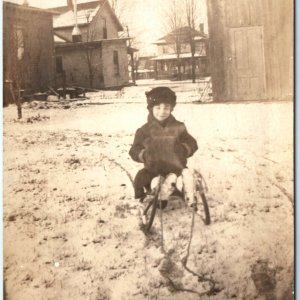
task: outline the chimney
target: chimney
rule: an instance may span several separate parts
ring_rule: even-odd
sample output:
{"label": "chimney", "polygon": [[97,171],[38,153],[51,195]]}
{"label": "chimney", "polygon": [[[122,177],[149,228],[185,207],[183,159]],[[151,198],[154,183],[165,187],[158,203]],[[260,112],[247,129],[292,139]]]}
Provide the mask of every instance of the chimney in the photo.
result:
{"label": "chimney", "polygon": [[27,0],[23,0],[23,4],[21,5],[28,6],[29,6],[29,4]]}
{"label": "chimney", "polygon": [[200,33],[204,35],[204,23],[200,23],[199,25],[199,29]]}
{"label": "chimney", "polygon": [[73,12],[73,0],[67,0],[67,6],[71,9],[72,9]]}
{"label": "chimney", "polygon": [[82,37],[81,33],[77,24],[77,1],[75,0],[73,0],[73,5],[74,21],[74,27],[72,33],[72,40],[74,43],[78,42],[82,42]]}

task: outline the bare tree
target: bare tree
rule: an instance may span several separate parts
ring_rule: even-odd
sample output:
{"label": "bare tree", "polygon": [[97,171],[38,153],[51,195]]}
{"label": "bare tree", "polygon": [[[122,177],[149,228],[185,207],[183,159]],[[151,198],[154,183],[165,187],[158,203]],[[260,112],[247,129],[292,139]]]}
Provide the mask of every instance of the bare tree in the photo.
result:
{"label": "bare tree", "polygon": [[129,19],[130,13],[129,13],[131,8],[127,0],[123,1],[111,0],[111,5],[116,15],[125,30],[119,36],[129,38],[127,46],[128,48],[128,56],[130,57],[128,66],[130,67],[131,71],[131,78],[133,83],[136,84],[137,75],[138,61],[138,57],[137,53],[141,42],[137,39],[140,33],[138,28],[133,28],[129,24],[131,23]]}
{"label": "bare tree", "polygon": [[192,75],[192,82],[195,83],[195,77],[196,79],[195,71],[195,67],[196,63],[195,58],[196,45],[195,45],[196,25],[196,15],[197,9],[195,0],[185,0],[185,8],[187,24],[189,29],[188,34],[188,38],[190,46],[191,51],[191,55]]}
{"label": "bare tree", "polygon": [[[93,83],[95,75],[97,71],[97,66],[93,63],[98,60],[94,59],[98,51],[95,51],[95,46],[93,46],[91,42],[99,40],[100,36],[99,35],[98,28],[101,27],[103,28],[103,35],[101,38],[105,39],[107,38],[106,19],[100,16],[99,21],[95,22],[90,20],[90,15],[88,11],[86,11],[86,18],[88,26],[87,26],[85,42],[87,42],[85,46],[85,52],[84,54],[87,65],[89,77],[89,84],[90,88],[93,88]],[[121,8],[116,0],[111,1],[111,5],[118,19],[121,14],[122,10],[124,7],[123,5]],[[128,27],[125,35],[129,34]],[[132,41],[129,46],[132,47]],[[132,61],[134,65],[133,59],[132,57]]]}
{"label": "bare tree", "polygon": [[130,36],[129,29],[129,28],[126,24],[126,29],[128,39],[129,37],[128,43],[128,47],[130,58],[131,75],[133,84],[137,83],[136,82],[137,63],[137,57],[134,53],[135,39],[131,38]]}
{"label": "bare tree", "polygon": [[176,53],[177,59],[177,66],[178,78],[180,81],[182,77],[181,72],[181,61],[180,57],[181,51],[182,36],[181,29],[183,27],[184,23],[184,17],[183,13],[184,11],[181,0],[170,0],[172,1],[170,6],[166,12],[165,20],[165,25],[167,37],[174,46],[174,52]]}
{"label": "bare tree", "polygon": [[86,34],[86,40],[87,44],[85,46],[85,52],[84,54],[87,65],[88,70],[89,82],[89,87],[93,89],[93,85],[94,77],[96,72],[96,68],[93,63],[94,59],[95,53],[94,47],[88,43],[96,40],[96,30],[95,25],[90,22],[90,16],[88,12],[86,14],[87,23],[88,23]]}
{"label": "bare tree", "polygon": [[125,18],[126,20],[126,13],[129,9],[130,11],[130,6],[128,2],[130,1],[126,0],[122,0],[120,1],[114,0],[110,0],[110,3],[113,10],[116,16],[121,22],[121,24],[125,24],[126,23]]}
{"label": "bare tree", "polygon": [[10,86],[8,87],[10,96],[17,106],[17,110],[18,118],[21,119],[22,117],[22,108],[21,89],[24,85],[26,81],[26,67],[29,63],[30,56],[26,53],[25,55],[25,32],[23,24],[19,24],[17,16],[10,16],[9,20],[12,22],[4,22],[4,73],[6,84]]}
{"label": "bare tree", "polygon": [[[92,42],[101,39],[99,38],[106,38],[107,31],[106,31],[106,19],[101,16],[99,20],[91,20],[91,12],[88,10],[85,11],[86,22],[87,26],[86,27],[86,31],[82,32],[82,34],[79,30],[79,33],[82,37],[82,42],[84,42],[83,46],[84,50],[82,56],[86,64],[88,71],[88,84],[90,88],[93,88],[94,82],[94,78],[97,71],[97,67],[95,64],[96,58],[95,60],[96,53],[97,55],[96,46]],[[73,1],[67,1],[71,4],[67,5],[72,9],[75,19],[75,25],[74,29],[78,26],[76,21],[77,15],[77,10],[76,5],[74,11]],[[98,30],[98,28],[103,27],[103,37],[100,37]],[[103,24],[99,24],[102,22]]]}
{"label": "bare tree", "polygon": [[118,1],[116,0],[110,0],[111,6],[114,12],[118,19],[120,17],[119,14],[120,13],[118,5]]}
{"label": "bare tree", "polygon": [[140,64],[139,57],[139,55],[137,54],[134,55],[134,60],[135,74],[135,78],[137,81],[138,77],[138,72]]}

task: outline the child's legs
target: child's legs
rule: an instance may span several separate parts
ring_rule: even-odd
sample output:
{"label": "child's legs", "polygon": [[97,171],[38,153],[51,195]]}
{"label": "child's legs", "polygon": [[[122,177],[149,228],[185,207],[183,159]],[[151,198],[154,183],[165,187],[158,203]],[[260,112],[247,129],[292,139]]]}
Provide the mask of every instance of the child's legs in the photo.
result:
{"label": "child's legs", "polygon": [[151,190],[150,189],[151,180],[157,175],[144,168],[139,171],[138,172],[134,180],[134,186],[135,198],[137,199],[143,197],[145,193],[144,188]]}
{"label": "child's legs", "polygon": [[184,198],[188,205],[190,205],[194,203],[194,192],[195,186],[193,172],[186,168],[182,170],[182,179]]}
{"label": "child's legs", "polygon": [[151,182],[151,189],[153,195],[158,188],[159,186],[159,176],[157,176],[153,178]]}
{"label": "child's legs", "polygon": [[176,186],[177,176],[177,175],[173,173],[169,173],[165,178],[161,186],[159,197],[160,200],[168,200],[168,199],[174,191]]}

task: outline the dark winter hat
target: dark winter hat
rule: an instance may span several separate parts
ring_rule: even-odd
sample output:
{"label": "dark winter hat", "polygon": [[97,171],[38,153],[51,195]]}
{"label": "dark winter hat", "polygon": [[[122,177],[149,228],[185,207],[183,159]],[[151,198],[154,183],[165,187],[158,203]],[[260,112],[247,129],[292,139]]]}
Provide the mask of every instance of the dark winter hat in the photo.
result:
{"label": "dark winter hat", "polygon": [[145,93],[147,98],[147,104],[148,104],[147,108],[150,109],[154,107],[152,106],[158,105],[162,103],[167,103],[174,107],[176,104],[176,95],[174,91],[167,87],[157,87],[155,88],[154,88],[150,91]]}

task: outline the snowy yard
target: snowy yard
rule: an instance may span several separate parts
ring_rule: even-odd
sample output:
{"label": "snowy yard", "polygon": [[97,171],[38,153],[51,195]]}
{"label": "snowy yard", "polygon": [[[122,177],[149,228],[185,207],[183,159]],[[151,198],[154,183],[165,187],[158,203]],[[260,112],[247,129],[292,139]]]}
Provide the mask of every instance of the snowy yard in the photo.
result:
{"label": "snowy yard", "polygon": [[[147,112],[144,98],[139,98],[140,103],[113,103],[100,106],[101,93],[93,93],[85,106],[84,101],[62,106],[53,103],[47,104],[49,109],[24,106],[22,121],[16,121],[16,106],[4,107],[4,168],[4,197],[3,201],[4,217],[4,273],[8,300],[70,299],[75,300],[96,299],[126,300],[157,299],[161,300],[198,299],[196,294],[185,292],[176,292],[159,270],[162,257],[160,250],[160,228],[159,217],[155,221],[153,234],[147,238],[139,228],[139,216],[131,182],[125,170],[133,177],[141,166],[130,159],[128,153],[136,129],[146,122]],[[177,119],[184,121],[189,131],[197,140],[199,149],[189,161],[189,166],[201,170],[209,189],[207,194],[212,220],[211,225],[205,226],[197,216],[188,266],[193,270],[213,279],[216,284],[214,294],[200,299],[224,300],[231,299],[287,300],[292,299],[294,254],[293,213],[293,104],[289,102],[220,104],[211,103],[205,104],[179,103],[175,108],[174,114]],[[182,268],[181,260],[186,250],[191,222],[191,214],[185,207],[164,213],[164,230],[165,246],[176,268],[170,276],[183,288],[196,290],[201,293],[207,289],[207,283],[198,282],[196,278]],[[146,88],[136,87],[141,96]]]}

